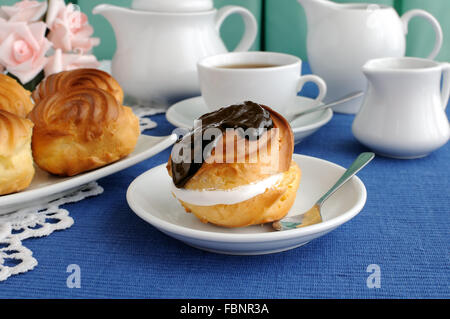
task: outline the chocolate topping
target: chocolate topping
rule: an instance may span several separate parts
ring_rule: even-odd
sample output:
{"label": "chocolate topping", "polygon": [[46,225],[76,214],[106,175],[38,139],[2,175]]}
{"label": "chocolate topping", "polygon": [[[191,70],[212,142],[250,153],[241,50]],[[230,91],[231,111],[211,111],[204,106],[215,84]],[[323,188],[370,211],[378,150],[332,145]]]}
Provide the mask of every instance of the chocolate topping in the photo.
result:
{"label": "chocolate topping", "polygon": [[[265,131],[274,127],[274,125],[269,112],[260,105],[253,102],[247,101],[242,104],[225,107],[213,112],[205,114],[197,120],[201,120],[201,126],[195,125],[191,131],[176,142],[174,149],[181,149],[180,154],[176,154],[178,158],[175,162],[173,153],[171,158],[172,178],[176,187],[181,188],[193,177],[203,164],[205,159],[210,155],[219,140],[222,136],[214,136],[210,139],[204,134],[207,129],[214,128],[218,129],[223,133],[228,129],[240,129],[238,132],[246,131],[244,137],[250,140],[257,140],[263,135]],[[190,151],[189,161],[185,161],[178,156],[183,156],[182,152],[187,149],[191,150]],[[206,147],[208,146],[207,155],[203,156]]]}

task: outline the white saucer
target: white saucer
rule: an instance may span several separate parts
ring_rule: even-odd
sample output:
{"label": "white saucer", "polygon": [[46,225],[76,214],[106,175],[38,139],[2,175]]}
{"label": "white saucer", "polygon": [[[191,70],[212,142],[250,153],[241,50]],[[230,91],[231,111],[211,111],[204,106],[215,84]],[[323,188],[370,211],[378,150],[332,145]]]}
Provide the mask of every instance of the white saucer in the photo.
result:
{"label": "white saucer", "polygon": [[[354,177],[331,197],[324,204],[322,212],[324,219],[322,223],[298,229],[278,232],[273,230],[270,225],[259,225],[241,228],[230,229],[202,223],[192,214],[186,213],[180,204],[172,195],[170,189],[171,181],[164,164],[152,169],[136,178],[130,185],[127,192],[127,201],[132,210],[140,217],[157,228],[164,233],[189,245],[203,250],[225,254],[248,255],[268,254],[288,250],[302,245],[331,231],[356,216],[362,209],[366,201],[366,190],[364,185],[358,177]],[[330,188],[345,171],[342,167],[327,161],[307,156],[294,154],[293,158],[298,164],[302,170],[302,177],[296,200],[289,214],[293,214],[306,211]]]}
{"label": "white saucer", "polygon": [[[181,101],[171,106],[166,113],[166,117],[169,122],[175,126],[189,129],[193,126],[194,120],[206,113],[210,112],[201,96]],[[296,144],[301,142],[306,137],[312,134],[330,121],[333,115],[333,112],[330,107],[329,109],[312,113],[301,117],[291,122],[291,126],[294,133]],[[316,103],[313,99],[297,96],[296,99],[296,104],[288,107],[287,114],[302,110],[305,110],[316,105]]]}
{"label": "white saucer", "polygon": [[0,215],[21,209],[38,206],[40,204],[59,198],[76,190],[88,183],[109,175],[129,167],[149,158],[170,146],[177,140],[177,135],[158,137],[143,135],[140,136],[134,151],[128,156],[114,163],[82,174],[71,177],[60,177],[52,175],[36,167],[36,173],[30,186],[24,191],[8,195],[0,196]]}

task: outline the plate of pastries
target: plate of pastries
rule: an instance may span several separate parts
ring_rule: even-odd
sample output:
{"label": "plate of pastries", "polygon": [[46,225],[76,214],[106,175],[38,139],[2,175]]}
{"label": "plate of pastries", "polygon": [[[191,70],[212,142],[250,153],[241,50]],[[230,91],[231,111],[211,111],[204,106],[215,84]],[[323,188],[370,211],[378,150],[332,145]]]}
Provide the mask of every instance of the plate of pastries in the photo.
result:
{"label": "plate of pastries", "polygon": [[177,136],[159,137],[140,135],[139,120],[130,107],[123,105],[123,91],[115,79],[107,73],[97,69],[78,69],[54,74],[45,78],[33,92],[26,91],[17,81],[6,75],[0,73],[0,214],[4,214],[58,198],[79,188],[90,182],[131,166],[150,157],[173,144]]}
{"label": "plate of pastries", "polygon": [[[272,223],[285,217],[307,211],[336,181],[346,171],[342,166],[317,158],[294,154],[294,135],[287,120],[267,106],[248,101],[241,104],[228,106],[200,116],[201,124],[191,129],[175,143],[167,163],[153,168],[136,178],[130,185],[127,192],[127,200],[131,209],[141,218],[166,234],[196,248],[217,253],[240,255],[268,254],[296,248],[324,235],[356,216],[363,209],[366,199],[366,189],[361,180],[355,176],[332,196],[321,208],[322,221],[317,224],[285,231],[274,231]],[[212,127],[221,134],[212,135],[205,133]],[[197,151],[204,156],[195,158]]]}

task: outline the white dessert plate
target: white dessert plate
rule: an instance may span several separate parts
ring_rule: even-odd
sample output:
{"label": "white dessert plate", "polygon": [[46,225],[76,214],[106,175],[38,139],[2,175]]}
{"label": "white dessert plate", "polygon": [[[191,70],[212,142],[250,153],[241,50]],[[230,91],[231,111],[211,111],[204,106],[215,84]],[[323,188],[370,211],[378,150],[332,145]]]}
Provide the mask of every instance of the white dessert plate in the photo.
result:
{"label": "white dessert plate", "polygon": [[176,135],[158,137],[141,135],[138,140],[135,150],[128,156],[116,162],[101,168],[71,177],[60,177],[52,175],[36,167],[36,173],[30,186],[24,191],[8,195],[0,196],[0,215],[6,214],[21,209],[28,208],[54,200],[81,188],[88,183],[99,179],[129,167],[149,158],[170,146],[176,141]]}
{"label": "white dessert plate", "polygon": [[[162,232],[191,246],[204,250],[218,253],[240,255],[253,255],[274,253],[291,249],[301,246],[314,239],[322,236],[348,221],[358,214],[364,206],[366,201],[366,190],[364,185],[358,177],[354,177],[325,202],[322,211],[324,221],[318,224],[298,229],[283,231],[274,231],[270,224],[252,226],[240,228],[225,228],[203,223],[192,214],[186,213],[180,204],[172,195],[170,189],[172,182],[163,164],[148,171],[136,178],[130,185],[127,192],[127,200],[130,207],[139,217],[151,224]],[[327,161],[312,157],[294,154],[293,159],[300,167],[302,171],[302,176],[296,200],[289,214],[293,214],[306,211],[329,189],[344,172],[344,168]]]}
{"label": "white dessert plate", "polygon": [[[166,115],[167,120],[172,124],[178,127],[190,129],[194,125],[194,120],[198,118],[202,115],[210,111],[204,102],[203,98],[200,96],[181,101],[173,105],[167,110]],[[301,142],[306,137],[312,134],[330,121],[333,115],[333,112],[330,107],[329,109],[312,113],[298,118],[290,123],[293,131],[296,144]],[[307,97],[297,96],[295,104],[289,106],[287,110],[287,114],[291,114],[295,112],[308,109],[317,105],[316,101]]]}

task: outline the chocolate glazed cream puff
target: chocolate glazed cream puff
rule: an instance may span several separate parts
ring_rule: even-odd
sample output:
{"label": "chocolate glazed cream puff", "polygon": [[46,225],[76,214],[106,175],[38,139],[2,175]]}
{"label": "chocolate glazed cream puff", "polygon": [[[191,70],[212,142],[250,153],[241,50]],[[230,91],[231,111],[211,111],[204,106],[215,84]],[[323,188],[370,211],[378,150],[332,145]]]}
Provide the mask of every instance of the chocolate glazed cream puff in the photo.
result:
{"label": "chocolate glazed cream puff", "polygon": [[286,119],[266,106],[250,102],[239,105],[232,105],[204,115],[199,118],[201,126],[197,125],[187,134],[178,140],[173,149],[167,165],[167,170],[172,179],[172,192],[187,212],[191,212],[203,222],[226,227],[240,227],[271,222],[284,218],[294,203],[301,176],[300,168],[292,161],[294,142],[292,130]]}

